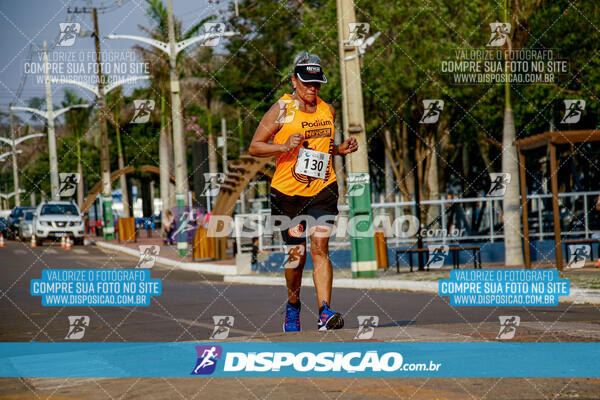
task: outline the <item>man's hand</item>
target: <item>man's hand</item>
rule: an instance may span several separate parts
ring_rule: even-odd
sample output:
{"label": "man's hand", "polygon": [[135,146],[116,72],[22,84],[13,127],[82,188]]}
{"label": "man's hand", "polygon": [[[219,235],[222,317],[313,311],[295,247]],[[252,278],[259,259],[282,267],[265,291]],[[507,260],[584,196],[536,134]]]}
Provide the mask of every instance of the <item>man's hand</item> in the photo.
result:
{"label": "man's hand", "polygon": [[351,138],[346,139],[343,143],[338,146],[337,153],[341,155],[344,155],[349,154],[355,152],[358,148],[358,144],[356,138],[352,137],[349,137]]}
{"label": "man's hand", "polygon": [[297,134],[292,134],[288,139],[284,145],[284,152],[287,152],[294,149],[300,145],[303,137],[301,133],[295,133]]}

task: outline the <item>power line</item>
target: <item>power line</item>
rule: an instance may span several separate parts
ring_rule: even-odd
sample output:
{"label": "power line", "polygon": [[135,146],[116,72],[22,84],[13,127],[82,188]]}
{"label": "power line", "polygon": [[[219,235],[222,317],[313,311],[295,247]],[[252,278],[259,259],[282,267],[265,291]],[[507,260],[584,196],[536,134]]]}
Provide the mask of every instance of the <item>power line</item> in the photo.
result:
{"label": "power line", "polygon": [[82,13],[87,14],[92,14],[94,8],[96,8],[97,13],[103,14],[111,12],[118,9],[122,7],[130,2],[130,0],[116,0],[107,6],[95,7],[90,4],[92,2],[88,2],[90,5],[78,7],[78,6],[71,7],[67,7],[67,14],[80,14]]}
{"label": "power line", "polygon": [[[27,73],[26,75],[24,71],[21,80],[14,97],[14,102],[16,103],[21,97],[27,78]],[[31,63],[33,54],[33,48],[32,50],[33,45],[31,42],[29,45],[28,54],[27,58],[25,62],[27,62]]]}

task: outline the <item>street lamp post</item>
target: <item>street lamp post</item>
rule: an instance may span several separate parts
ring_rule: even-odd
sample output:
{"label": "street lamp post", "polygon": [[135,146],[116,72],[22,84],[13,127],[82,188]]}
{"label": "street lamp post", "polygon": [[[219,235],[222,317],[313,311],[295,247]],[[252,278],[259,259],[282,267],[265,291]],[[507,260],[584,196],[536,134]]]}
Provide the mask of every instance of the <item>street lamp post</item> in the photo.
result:
{"label": "street lamp post", "polygon": [[0,162],[5,162],[7,157],[15,153],[17,154],[21,154],[22,152],[22,150],[17,150],[15,151],[11,151],[0,154]]}
{"label": "street lamp post", "polygon": [[14,125],[14,120],[13,116],[12,103],[9,105],[10,127],[12,143],[11,149],[12,157],[13,179],[13,185],[15,189],[16,196],[15,197],[15,206],[20,206],[19,181],[17,161],[17,156],[16,149],[14,143],[16,136]]}
{"label": "street lamp post", "polygon": [[[44,117],[47,121],[48,131],[48,140],[49,158],[50,170],[51,192],[51,196],[53,200],[58,200],[59,182],[58,172],[56,142],[54,124],[54,119],[63,113],[73,108],[90,107],[86,104],[80,105],[75,105],[61,109],[54,113],[53,109],[52,96],[49,73],[49,65],[47,53],[47,44],[44,40],[44,54],[45,76],[46,98],[46,111],[39,110],[27,107],[11,107],[11,109],[29,111]],[[15,182],[18,184],[18,177]],[[19,199],[18,194],[16,199]]]}
{"label": "street lamp post", "polygon": [[[58,172],[56,142],[54,123],[54,118],[47,118],[48,145],[49,153],[50,174],[51,188],[51,196],[53,200],[58,200],[59,183]],[[52,115],[53,109],[52,92],[49,77],[49,64],[47,52],[47,44],[45,40],[43,43],[45,72],[46,107],[48,115]]]}
{"label": "street lamp post", "polygon": [[25,193],[25,190],[17,190],[10,193],[4,194],[5,193],[0,193],[0,198],[4,199],[6,202],[7,206],[9,206],[9,199],[14,196],[20,196],[21,193]]}
{"label": "street lamp post", "polygon": [[[69,106],[55,111],[53,109],[51,103],[48,103],[46,111],[36,109],[28,107],[15,106],[11,106],[11,112],[14,110],[28,111],[43,117],[48,121],[48,129],[49,151],[50,155],[49,159],[50,163],[51,193],[52,200],[58,200],[59,179],[58,174],[58,166],[56,150],[56,143],[54,131],[54,119],[72,109],[81,108],[87,108],[91,106],[88,104],[81,104]],[[21,137],[15,141],[15,145],[20,142]],[[44,135],[42,134],[35,134],[35,137]],[[47,85],[50,86],[50,80],[47,80]],[[33,137],[32,135],[24,137],[26,138]],[[14,182],[18,185],[18,180]]]}
{"label": "street lamp post", "polygon": [[[180,93],[180,86],[176,66],[176,60],[177,54],[193,44],[206,41],[220,37],[231,37],[238,33],[232,32],[208,33],[177,42],[175,42],[174,26],[174,22],[172,10],[172,0],[168,0],[168,25],[169,42],[167,43],[149,38],[131,35],[117,35],[113,34],[105,36],[109,39],[129,39],[143,42],[155,47],[167,54],[169,58],[170,72],[170,81],[172,116],[175,173],[176,187],[176,205],[178,209],[183,209],[187,204],[188,183],[187,170],[187,163],[184,150],[183,123]],[[177,239],[177,246],[179,255],[183,257],[187,255],[187,245],[186,232],[180,229]]]}
{"label": "street lamp post", "polygon": [[19,186],[18,170],[17,159],[16,161],[17,154],[22,152],[21,150],[17,150],[16,147],[19,144],[25,141],[33,138],[45,136],[41,133],[31,134],[17,139],[13,125],[12,110],[19,108],[10,106],[9,111],[10,111],[11,127],[11,139],[0,137],[0,142],[6,143],[7,145],[11,146],[11,151],[7,153],[0,155],[0,160],[4,160],[7,155],[12,154],[13,179],[14,183],[15,195],[15,205],[18,206],[20,205],[20,193],[22,193]]}
{"label": "street lamp post", "polygon": [[[175,191],[176,205],[178,210],[183,209],[186,205],[188,189],[187,170],[187,160],[185,156],[185,148],[183,130],[183,122],[180,92],[180,86],[177,72],[176,61],[177,54],[176,50],[174,20],[172,5],[172,0],[168,0],[168,23],[169,54],[170,85],[172,110],[173,144],[176,183],[175,184]],[[187,234],[180,230],[177,240],[177,246],[178,252],[181,257],[187,256]]]}
{"label": "street lamp post", "polygon": [[[103,208],[102,209],[105,223],[103,227],[103,235],[105,240],[114,240],[114,231],[112,213],[112,199],[110,175],[110,166],[108,156],[108,147],[104,139],[109,140],[104,136],[107,132],[101,133],[104,138],[101,145],[102,157],[101,175],[103,187],[102,193],[103,199]],[[123,84],[149,79],[149,76],[137,76],[120,79],[105,86],[101,85],[95,86],[75,80],[58,78],[50,78],[51,83],[60,83],[77,85],[90,91],[95,95],[98,100],[99,112],[99,118],[102,114],[101,120],[106,124],[104,117],[105,109],[104,102],[99,99],[104,99],[107,94],[114,89]]]}
{"label": "street lamp post", "polygon": [[9,199],[14,196],[18,193],[25,193],[26,191],[21,189],[21,190],[10,192],[12,193],[0,193],[0,198],[7,199]]}

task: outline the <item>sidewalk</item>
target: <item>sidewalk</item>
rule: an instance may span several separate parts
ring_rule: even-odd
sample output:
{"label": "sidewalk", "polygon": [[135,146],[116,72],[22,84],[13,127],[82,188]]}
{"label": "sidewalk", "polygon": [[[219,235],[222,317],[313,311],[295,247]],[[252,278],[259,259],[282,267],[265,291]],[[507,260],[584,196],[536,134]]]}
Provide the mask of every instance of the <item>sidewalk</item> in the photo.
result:
{"label": "sidewalk", "polygon": [[219,260],[200,260],[194,261],[192,257],[192,249],[188,247],[188,255],[185,257],[180,257],[177,250],[177,246],[164,244],[158,232],[154,231],[152,237],[147,237],[147,232],[140,232],[136,242],[120,242],[116,241],[105,242],[103,238],[98,236],[86,235],[85,239],[89,243],[103,248],[121,252],[138,258],[140,254],[139,246],[146,245],[156,245],[160,246],[160,252],[156,259],[156,263],[179,268],[185,270],[221,275],[234,275],[238,272],[235,266],[235,259]]}
{"label": "sidewalk", "polygon": [[[89,242],[103,248],[139,257],[139,245],[161,245],[160,254],[156,259],[156,263],[185,270],[203,273],[222,275],[224,283],[276,286],[285,286],[285,279],[282,271],[253,275],[239,275],[234,259],[220,260],[203,260],[193,261],[191,255],[182,258],[178,256],[176,245],[164,245],[159,236],[147,238],[144,231],[136,242],[121,243],[115,242],[105,242],[99,237],[86,237]],[[352,279],[350,269],[334,269],[334,276],[333,287],[368,290],[393,290],[438,294],[438,280],[443,279],[449,279],[450,269],[411,272],[403,271],[396,273],[395,269],[390,268],[386,270],[379,270],[377,278],[368,279],[364,278]],[[600,270],[592,266],[584,268],[571,270],[560,273],[560,278],[570,280],[570,296],[561,296],[559,302],[600,305]],[[311,274],[307,273],[301,282],[304,287],[314,287]]]}

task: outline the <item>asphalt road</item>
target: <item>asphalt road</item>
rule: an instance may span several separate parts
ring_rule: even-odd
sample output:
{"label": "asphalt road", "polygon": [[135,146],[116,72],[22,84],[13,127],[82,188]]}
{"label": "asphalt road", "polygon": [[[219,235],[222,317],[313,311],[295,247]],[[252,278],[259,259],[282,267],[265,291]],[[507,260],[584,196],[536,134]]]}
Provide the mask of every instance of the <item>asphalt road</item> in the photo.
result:
{"label": "asphalt road", "polygon": [[[43,268],[133,268],[138,259],[91,246],[78,246],[68,251],[55,245],[35,248],[16,242],[9,242],[0,252],[0,341],[64,341],[68,330],[68,315],[88,315],[91,322],[82,341],[138,342],[143,341],[208,341],[213,329],[213,315],[228,315],[236,318],[229,340],[304,341],[352,341],[358,326],[357,315],[379,315],[379,326],[375,331],[374,340],[424,341],[463,341],[494,340],[499,328],[498,315],[520,315],[521,323],[514,340],[521,341],[600,341],[599,308],[594,306],[566,304],[550,308],[451,308],[446,299],[435,295],[391,291],[342,289],[334,290],[334,308],[344,313],[347,329],[330,333],[316,332],[316,307],[313,288],[306,288],[303,294],[304,304],[302,316],[304,331],[298,335],[281,333],[282,312],[285,302],[285,288],[274,286],[233,285],[223,283],[221,278],[156,266],[151,271],[152,277],[162,279],[163,293],[147,307],[42,307],[40,298],[29,294],[30,279],[40,278]],[[0,399],[105,399],[128,398],[161,399],[171,398],[258,399],[282,398],[291,399],[449,399],[530,399],[561,398],[598,399],[599,379],[579,378],[268,378],[208,378],[201,380],[186,378],[0,378]]]}
{"label": "asphalt road", "polygon": [[[59,268],[133,268],[138,259],[92,246],[77,246],[70,250],[62,249],[56,245],[32,248],[22,243],[12,241],[0,250],[0,341],[63,341],[68,330],[68,315],[88,315],[91,323],[82,341],[207,341],[214,329],[213,316],[224,315],[234,317],[235,321],[229,338],[281,333],[286,289],[275,286],[260,286],[223,283],[220,277],[156,266],[151,270],[152,277],[162,279],[163,294],[152,298],[152,305],[145,307],[43,307],[40,298],[29,295],[30,280],[40,278],[42,269]],[[387,327],[385,340],[397,340],[401,339],[420,340],[418,335],[408,333],[407,328],[432,327],[441,331],[458,333],[477,339],[489,339],[497,333],[500,315],[520,315],[522,325],[538,324],[543,335],[529,339],[546,341],[561,340],[557,335],[569,334],[567,326],[586,325],[588,331],[600,330],[598,306],[563,304],[557,307],[524,308],[451,307],[446,298],[428,294],[375,290],[335,289],[331,306],[344,314],[347,329],[358,329],[358,315],[378,315],[380,327]],[[313,288],[305,288],[302,294],[303,306],[301,317],[304,331],[316,331],[317,311]],[[582,335],[565,340],[599,340]],[[547,334],[552,327],[562,327],[560,333]],[[284,335],[277,335],[268,340],[287,340]]]}

